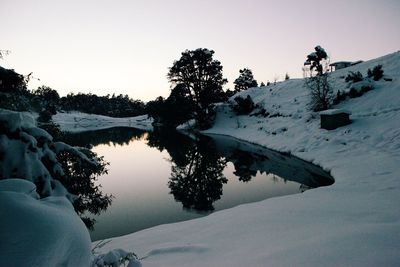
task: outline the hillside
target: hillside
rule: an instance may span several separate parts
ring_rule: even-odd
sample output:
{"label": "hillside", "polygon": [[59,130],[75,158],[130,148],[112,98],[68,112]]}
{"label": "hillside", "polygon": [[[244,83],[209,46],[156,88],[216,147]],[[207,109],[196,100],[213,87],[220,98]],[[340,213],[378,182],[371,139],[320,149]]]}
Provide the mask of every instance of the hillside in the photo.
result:
{"label": "hillside", "polygon": [[133,251],[141,258],[144,266],[398,266],[400,262],[399,250],[400,246],[400,170],[398,165],[400,155],[400,51],[392,54],[332,73],[331,77],[334,90],[350,91],[344,79],[349,71],[360,71],[365,77],[368,68],[383,64],[384,77],[392,81],[371,81],[374,89],[357,98],[347,99],[335,107],[351,110],[352,124],[330,131],[319,129],[319,113],[313,113],[308,110],[308,92],[302,79],[294,79],[266,87],[250,89],[239,94],[243,96],[250,95],[256,104],[268,112],[268,116],[235,116],[226,103],[219,106],[215,126],[204,133],[224,134],[281,151],[288,151],[302,158],[313,162],[330,171],[336,181],[332,186],[308,191],[304,193],[261,201],[214,213],[206,217],[186,222],[160,226],[113,239],[100,250],[105,252],[117,248]]}

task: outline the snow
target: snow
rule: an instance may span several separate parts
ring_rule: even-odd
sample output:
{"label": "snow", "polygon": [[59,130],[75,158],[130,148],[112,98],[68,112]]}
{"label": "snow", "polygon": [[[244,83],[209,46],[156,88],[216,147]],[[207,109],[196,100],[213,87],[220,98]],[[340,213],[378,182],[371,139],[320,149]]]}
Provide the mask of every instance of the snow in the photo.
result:
{"label": "snow", "polygon": [[143,266],[374,266],[398,266],[400,262],[400,170],[398,166],[400,159],[400,81],[400,51],[383,57],[333,72],[330,79],[335,90],[344,90],[348,87],[343,78],[350,71],[361,71],[365,76],[367,69],[382,63],[385,77],[393,78],[391,82],[382,80],[374,83],[374,89],[360,97],[341,102],[336,108],[352,111],[352,124],[330,131],[320,129],[318,114],[310,112],[307,106],[308,94],[301,79],[293,79],[266,87],[250,89],[239,94],[243,96],[250,95],[253,101],[268,112],[270,116],[235,116],[228,105],[218,105],[216,123],[207,133],[228,135],[280,151],[288,151],[301,158],[317,164],[330,171],[335,179],[335,185],[307,191],[303,194],[291,195],[243,205],[214,213],[206,217],[184,222],[159,226],[120,237],[112,238],[101,250],[105,252],[117,248],[135,252],[139,257]]}
{"label": "snow", "polygon": [[[75,196],[71,195],[59,181],[54,179],[56,175],[63,175],[63,170],[57,159],[57,154],[62,151],[66,151],[76,154],[83,161],[90,160],[77,149],[63,143],[52,141],[52,137],[45,131],[36,127],[34,118],[29,114],[16,112],[0,109],[0,212],[1,216],[0,225],[0,266],[89,266],[92,259],[90,236],[86,227],[75,211],[72,205]],[[37,189],[35,184],[40,185]]]}
{"label": "snow", "polygon": [[335,115],[339,114],[344,113],[351,115],[351,111],[344,109],[331,109],[327,110],[319,112],[320,115]]}
{"label": "snow", "polygon": [[60,112],[52,117],[53,122],[60,125],[61,131],[72,132],[79,132],[104,129],[116,127],[130,127],[145,130],[152,130],[152,125],[153,120],[146,115],[137,116],[135,117],[119,118],[115,118],[101,115],[89,114],[78,112]]}
{"label": "snow", "polygon": [[[373,83],[374,89],[357,98],[347,99],[334,108],[352,111],[352,124],[329,131],[320,128],[318,113],[312,113],[307,106],[309,96],[302,79],[293,79],[262,88],[251,88],[232,97],[250,95],[258,109],[264,108],[266,112],[257,114],[257,110],[250,115],[236,116],[228,104],[217,104],[216,124],[204,133],[226,135],[281,151],[285,151],[321,166],[330,172],[336,181],[332,186],[309,190],[302,194],[290,195],[242,205],[213,213],[208,216],[185,222],[163,225],[103,241],[92,260],[98,267],[107,264],[116,265],[134,252],[138,255],[139,260],[135,257],[129,258],[129,266],[369,266],[398,266],[400,262],[400,169],[398,165],[400,158],[400,51],[386,56],[333,72],[330,76],[333,88],[343,91],[349,88],[343,79],[349,71],[361,71],[364,76],[369,68],[382,63],[385,77],[390,77],[392,81],[379,80]],[[87,232],[82,223],[75,214],[60,185],[52,182],[52,196],[39,200],[30,193],[33,188],[27,181],[21,182],[15,181],[5,183],[0,193],[0,214],[5,214],[0,222],[0,263],[9,266],[67,265],[74,266],[89,266],[90,246]],[[19,142],[6,135],[0,135],[1,173],[13,174],[10,168],[14,162],[10,154],[19,152],[27,154],[28,148],[38,143],[41,137],[45,144],[50,142],[46,135],[35,130],[31,119],[22,115],[0,112],[1,130],[4,124],[12,130],[10,136],[20,132],[19,138],[24,142]],[[147,125],[146,118],[124,119],[106,118],[78,113],[55,115],[55,121],[70,130],[98,129],[120,124]],[[24,170],[23,173],[44,170],[38,161],[30,155],[19,159],[26,163],[39,163],[36,167]],[[50,157],[52,149],[62,148],[65,144],[60,143],[52,148],[44,146],[39,152]]]}
{"label": "snow", "polygon": [[90,236],[84,224],[76,214],[71,203],[63,196],[51,196],[40,200],[31,192],[35,192],[35,185],[27,180],[17,179],[8,179],[6,180],[0,180],[0,213],[2,217],[0,221],[0,261],[2,266],[89,266],[91,261],[91,255]]}

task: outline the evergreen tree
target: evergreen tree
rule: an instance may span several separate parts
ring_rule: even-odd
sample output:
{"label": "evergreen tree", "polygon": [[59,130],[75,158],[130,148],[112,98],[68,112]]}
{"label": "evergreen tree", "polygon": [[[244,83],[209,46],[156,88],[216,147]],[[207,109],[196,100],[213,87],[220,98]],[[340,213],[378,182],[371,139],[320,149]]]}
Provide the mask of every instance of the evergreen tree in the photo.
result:
{"label": "evergreen tree", "polygon": [[198,116],[205,115],[210,104],[223,100],[224,94],[222,87],[227,81],[223,76],[222,71],[223,68],[221,64],[218,60],[213,59],[214,51],[204,48],[199,48],[195,50],[187,50],[183,52],[180,59],[174,62],[167,75],[170,82],[175,85],[183,84],[188,91],[189,96],[196,105],[196,111]]}
{"label": "evergreen tree", "polygon": [[239,92],[245,90],[252,87],[256,87],[258,86],[257,82],[254,78],[251,70],[246,68],[239,70],[240,75],[239,76],[234,82],[235,86],[235,92]]}
{"label": "evergreen tree", "polygon": [[328,59],[328,56],[326,52],[322,47],[318,45],[314,48],[315,52],[313,52],[308,55],[306,60],[304,64],[306,66],[310,66],[310,69],[311,75],[314,70],[317,72],[317,75],[322,75],[324,72],[324,66],[323,61]]}

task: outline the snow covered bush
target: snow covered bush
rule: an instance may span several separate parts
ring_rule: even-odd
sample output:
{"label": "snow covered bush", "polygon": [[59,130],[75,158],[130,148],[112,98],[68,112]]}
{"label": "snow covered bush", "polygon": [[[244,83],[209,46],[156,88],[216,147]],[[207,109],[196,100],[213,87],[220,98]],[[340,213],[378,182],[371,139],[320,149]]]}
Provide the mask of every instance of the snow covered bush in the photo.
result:
{"label": "snow covered bush", "polygon": [[[100,248],[110,242],[112,240],[104,241],[103,240],[96,244],[92,251],[94,258],[92,262],[92,267],[117,267],[121,265],[131,267],[140,267],[142,266],[136,254],[131,252],[128,252],[122,249],[114,249],[108,252],[103,254],[97,253],[97,249]],[[125,264],[128,263],[128,265]]]}
{"label": "snow covered bush", "polygon": [[[20,178],[30,181],[36,185],[37,192],[41,198],[51,196],[56,193],[60,188],[64,188],[65,194],[74,206],[77,213],[81,215],[86,210],[92,213],[98,213],[108,207],[111,202],[111,196],[104,195],[94,183],[96,176],[106,172],[106,163],[94,153],[88,150],[82,148],[72,147],[62,142],[54,142],[53,137],[44,130],[36,127],[34,118],[28,114],[4,110],[0,109],[0,180],[12,178]],[[89,226],[92,225],[93,221],[84,218]],[[62,183],[62,187],[56,186]]]}
{"label": "snow covered bush", "polygon": [[360,71],[354,72],[350,71],[346,77],[345,80],[347,82],[354,82],[352,83],[358,82],[363,80],[363,76]]}

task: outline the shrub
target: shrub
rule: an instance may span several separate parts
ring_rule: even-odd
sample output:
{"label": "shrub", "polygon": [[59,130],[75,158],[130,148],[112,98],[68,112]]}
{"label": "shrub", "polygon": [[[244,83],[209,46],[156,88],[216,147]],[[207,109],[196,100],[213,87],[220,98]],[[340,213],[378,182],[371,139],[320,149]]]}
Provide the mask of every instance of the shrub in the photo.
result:
{"label": "shrub", "polygon": [[349,92],[349,94],[350,98],[354,98],[358,97],[362,95],[357,89],[353,88],[351,88]]}
{"label": "shrub", "polygon": [[52,114],[51,112],[47,110],[44,110],[39,113],[38,122],[43,123],[48,123],[50,122],[52,118]]}
{"label": "shrub", "polygon": [[342,101],[346,99],[347,94],[346,93],[339,90],[338,89],[336,96],[333,101],[334,106],[335,105],[338,104]]}
{"label": "shrub", "polygon": [[233,109],[237,115],[243,115],[248,114],[254,110],[255,105],[253,101],[250,96],[248,94],[246,98],[239,96],[234,99],[236,102],[236,103],[233,107]]}
{"label": "shrub", "polygon": [[377,65],[371,70],[372,69],[368,69],[367,74],[369,78],[373,78],[374,81],[376,81],[380,80],[383,76],[384,70],[383,72],[382,65]]}
{"label": "shrub", "polygon": [[347,82],[358,82],[363,80],[363,76],[359,71],[355,72],[350,71],[346,77],[345,80]]}

